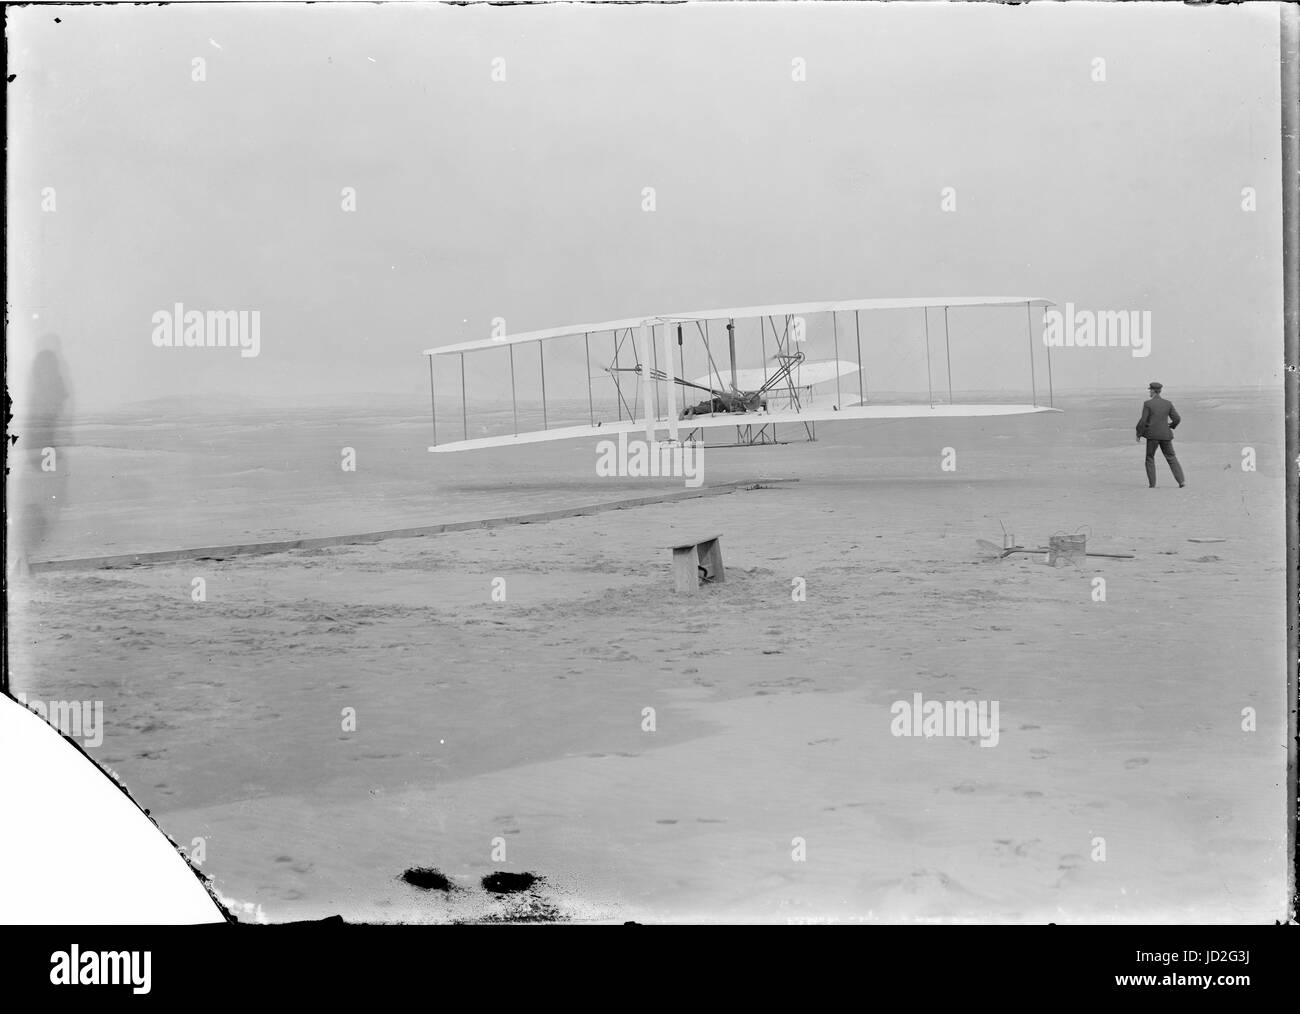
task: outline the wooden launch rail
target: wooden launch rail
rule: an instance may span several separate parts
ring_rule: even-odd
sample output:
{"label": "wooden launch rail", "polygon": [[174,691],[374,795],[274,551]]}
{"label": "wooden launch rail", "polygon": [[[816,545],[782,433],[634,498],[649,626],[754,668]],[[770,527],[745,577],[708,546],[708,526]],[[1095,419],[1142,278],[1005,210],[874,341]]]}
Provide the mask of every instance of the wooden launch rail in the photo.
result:
{"label": "wooden launch rail", "polygon": [[367,544],[394,539],[417,538],[456,532],[537,523],[598,513],[769,487],[799,481],[795,479],[751,479],[718,484],[713,486],[685,489],[641,497],[560,508],[554,510],[375,532],[270,542],[160,551],[76,559],[32,561],[28,564],[29,573],[123,568],[197,560],[223,560],[235,557],[264,555],[300,550]]}

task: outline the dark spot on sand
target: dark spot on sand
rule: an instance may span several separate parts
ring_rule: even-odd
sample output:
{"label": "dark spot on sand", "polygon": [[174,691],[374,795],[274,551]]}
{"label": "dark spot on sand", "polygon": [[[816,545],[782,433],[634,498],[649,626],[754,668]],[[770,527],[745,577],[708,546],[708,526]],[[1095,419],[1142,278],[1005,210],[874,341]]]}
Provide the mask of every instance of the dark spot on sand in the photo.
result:
{"label": "dark spot on sand", "polygon": [[495,894],[513,894],[527,890],[542,879],[531,873],[521,873],[497,872],[483,877],[481,882],[484,889]]}
{"label": "dark spot on sand", "polygon": [[442,873],[438,870],[433,868],[409,868],[402,874],[402,879],[412,885],[425,890],[440,890],[444,892],[450,892],[455,890],[455,885]]}

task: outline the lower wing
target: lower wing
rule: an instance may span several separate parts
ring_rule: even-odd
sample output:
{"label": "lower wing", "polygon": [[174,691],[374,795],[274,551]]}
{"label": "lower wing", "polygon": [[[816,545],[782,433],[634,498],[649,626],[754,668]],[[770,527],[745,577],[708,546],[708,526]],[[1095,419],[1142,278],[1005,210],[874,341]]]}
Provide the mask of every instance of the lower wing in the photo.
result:
{"label": "lower wing", "polygon": [[[724,413],[694,416],[677,421],[678,434],[683,437],[694,430],[724,427],[746,427],[815,422],[852,422],[874,420],[943,418],[971,418],[1036,414],[1062,411],[1042,406],[1005,404],[957,405],[861,405],[838,408],[811,408],[800,411],[786,410],[746,413]],[[429,446],[430,452],[445,453],[587,438],[613,437],[621,433],[645,434],[646,422],[636,420],[622,420],[601,425],[581,425],[499,436],[470,439]],[[669,423],[665,418],[653,421],[655,439],[667,440]]]}

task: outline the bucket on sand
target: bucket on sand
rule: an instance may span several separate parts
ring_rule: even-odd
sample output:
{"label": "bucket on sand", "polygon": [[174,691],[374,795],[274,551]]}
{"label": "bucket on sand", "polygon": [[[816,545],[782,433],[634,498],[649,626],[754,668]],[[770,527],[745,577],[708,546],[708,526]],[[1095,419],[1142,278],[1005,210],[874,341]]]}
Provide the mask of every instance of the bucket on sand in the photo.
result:
{"label": "bucket on sand", "polygon": [[1073,534],[1071,535],[1054,535],[1049,538],[1048,564],[1055,567],[1070,564],[1078,565],[1086,559],[1086,534]]}

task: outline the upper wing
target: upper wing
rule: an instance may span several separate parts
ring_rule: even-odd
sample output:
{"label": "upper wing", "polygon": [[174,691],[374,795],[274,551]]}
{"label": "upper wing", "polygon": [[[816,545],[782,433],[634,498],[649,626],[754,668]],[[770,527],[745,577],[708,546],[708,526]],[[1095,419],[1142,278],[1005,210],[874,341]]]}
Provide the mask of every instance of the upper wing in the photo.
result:
{"label": "upper wing", "polygon": [[454,354],[531,341],[542,341],[569,336],[626,330],[650,323],[683,322],[797,315],[825,312],[842,312],[939,307],[1053,305],[1053,301],[1040,297],[1025,296],[941,297],[873,299],[740,307],[644,316],[592,323],[576,324],[448,345],[424,350],[423,354],[432,356]]}

